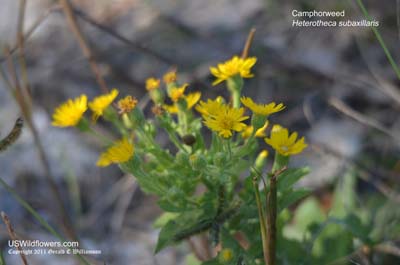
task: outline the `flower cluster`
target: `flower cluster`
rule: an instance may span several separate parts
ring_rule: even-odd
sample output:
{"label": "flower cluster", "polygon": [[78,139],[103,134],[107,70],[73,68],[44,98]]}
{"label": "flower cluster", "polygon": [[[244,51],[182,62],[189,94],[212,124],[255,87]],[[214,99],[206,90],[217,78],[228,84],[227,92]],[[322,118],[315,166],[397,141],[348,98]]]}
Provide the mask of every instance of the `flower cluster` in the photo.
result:
{"label": "flower cluster", "polygon": [[[281,102],[256,102],[251,98],[243,95],[244,79],[253,77],[252,68],[258,60],[254,57],[244,58],[234,56],[229,60],[209,69],[215,78],[214,85],[225,82],[231,98],[201,99],[202,93],[193,86],[180,80],[176,70],[169,71],[161,77],[151,77],[145,80],[145,88],[151,100],[153,116],[147,118],[136,98],[129,95],[118,99],[119,91],[114,89],[89,101],[86,94],[66,101],[54,110],[52,125],[60,127],[76,127],[99,138],[104,142],[105,150],[98,158],[97,165],[102,168],[116,163],[125,172],[134,176],[144,192],[158,195],[160,208],[169,213],[160,226],[161,230],[156,252],[168,245],[177,243],[198,233],[207,230],[216,235],[215,240],[221,240],[221,251],[214,259],[225,264],[239,264],[239,257],[247,257],[246,264],[251,264],[261,253],[253,254],[228,243],[234,236],[226,234],[239,231],[254,242],[260,242],[260,234],[257,222],[246,220],[242,222],[229,222],[237,214],[244,218],[257,216],[255,205],[261,210],[260,200],[255,201],[254,193],[259,187],[255,172],[262,174],[266,167],[269,153],[265,144],[269,145],[274,151],[274,159],[272,167],[267,175],[271,176],[288,165],[290,156],[300,154],[307,146],[304,138],[277,124],[271,126],[270,115],[276,115],[287,107]],[[119,135],[112,139],[101,134],[96,129],[95,122],[100,118],[114,126]],[[91,122],[84,117],[89,108],[92,114]],[[168,149],[158,139],[169,139]],[[243,177],[250,172],[245,184]],[[247,183],[254,181],[254,188]]]}
{"label": "flower cluster", "polygon": [[[119,94],[118,89],[113,89],[110,93],[104,94],[94,98],[92,101],[88,102],[86,95],[82,95],[74,99],[70,99],[56,108],[54,112],[52,125],[58,127],[72,127],[76,126],[84,130],[89,130],[93,132],[91,128],[87,126],[88,123],[85,118],[84,114],[88,108],[92,111],[92,119],[94,123],[100,116],[102,116],[108,111],[112,117],[112,113],[116,110],[111,105]],[[117,142],[105,152],[101,154],[97,164],[99,166],[107,166],[113,163],[122,163],[127,161],[133,156],[133,146],[126,138],[121,141]],[[137,103],[137,100],[131,96],[127,96],[118,102],[119,114],[125,114],[131,112],[135,107]]]}

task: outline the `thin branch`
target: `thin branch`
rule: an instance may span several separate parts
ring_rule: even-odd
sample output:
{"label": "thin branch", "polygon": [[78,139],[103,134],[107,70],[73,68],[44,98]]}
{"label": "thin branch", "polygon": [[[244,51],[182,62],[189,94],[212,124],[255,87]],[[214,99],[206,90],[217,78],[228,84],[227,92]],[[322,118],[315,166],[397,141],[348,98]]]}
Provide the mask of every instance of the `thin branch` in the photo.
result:
{"label": "thin branch", "polygon": [[379,122],[369,117],[368,117],[361,113],[354,110],[347,105],[341,100],[335,97],[331,97],[328,99],[328,103],[336,109],[342,113],[348,116],[362,124],[375,129],[391,137],[398,142],[400,142],[400,137],[399,137],[384,126]]}
{"label": "thin branch", "polygon": [[385,196],[391,200],[396,201],[394,202],[400,203],[400,194],[395,191],[383,182],[378,179],[374,178],[374,174],[372,173],[364,166],[341,153],[323,144],[317,143],[319,144],[312,144],[312,149],[318,153],[331,155],[339,159],[343,160],[346,166],[356,168],[358,169],[358,176],[364,181],[372,185],[380,192]]}
{"label": "thin branch", "polygon": [[374,250],[383,253],[393,255],[399,257],[400,257],[400,248],[396,246],[396,245],[389,242],[388,243],[384,243],[377,245],[373,247]]}
{"label": "thin branch", "polygon": [[80,47],[85,57],[88,61],[92,71],[99,86],[103,93],[107,93],[108,89],[106,83],[96,62],[92,51],[78,24],[72,7],[68,0],[59,0],[60,4],[62,8],[68,23],[70,29],[74,35],[77,40]]}
{"label": "thin branch", "polygon": [[[15,241],[19,239],[18,238],[14,230],[10,220],[8,216],[3,212],[1,212],[1,216],[7,228],[7,229],[10,239]],[[18,245],[17,248],[19,252],[19,254],[24,265],[28,265],[28,263],[25,255],[20,245]]]}
{"label": "thin branch", "polygon": [[106,33],[125,44],[133,49],[144,53],[149,55],[162,62],[168,65],[174,65],[177,63],[175,63],[170,59],[159,53],[131,40],[130,40],[114,30],[98,22],[83,12],[75,8],[73,8],[73,12],[81,19],[89,24]]}
{"label": "thin branch", "polygon": [[[60,7],[58,4],[54,4],[48,8],[45,12],[41,14],[28,30],[26,32],[24,35],[24,40],[27,41],[40,25],[47,19],[50,14],[60,9]],[[10,53],[13,54],[18,50],[18,42],[17,44],[10,48]],[[0,58],[0,63],[1,63],[7,60],[5,56],[1,57]]]}
{"label": "thin branch", "polygon": [[199,261],[205,261],[206,259],[203,255],[198,249],[195,243],[194,243],[192,238],[188,238],[187,240],[189,247],[191,251],[196,257]]}

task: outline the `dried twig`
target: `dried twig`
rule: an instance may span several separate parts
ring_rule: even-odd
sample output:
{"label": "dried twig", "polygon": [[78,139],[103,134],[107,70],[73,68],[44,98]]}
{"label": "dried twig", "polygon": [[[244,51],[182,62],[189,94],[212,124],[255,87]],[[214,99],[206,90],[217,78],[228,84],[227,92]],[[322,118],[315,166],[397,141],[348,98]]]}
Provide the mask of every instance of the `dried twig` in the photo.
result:
{"label": "dried twig", "polygon": [[194,243],[192,238],[188,238],[187,240],[189,247],[191,251],[196,257],[199,261],[205,261],[206,259],[203,254],[199,251],[195,243]]}
{"label": "dried twig", "polygon": [[244,47],[242,53],[241,57],[244,59],[248,57],[249,51],[254,38],[255,33],[256,29],[254,28],[252,28],[249,33]]}
{"label": "dried twig", "polygon": [[386,242],[388,243],[382,243],[373,247],[373,250],[383,253],[393,255],[399,257],[400,257],[400,248],[398,247],[394,244],[390,242]]}
{"label": "dried twig", "polygon": [[120,193],[120,196],[118,201],[117,202],[116,208],[111,219],[111,229],[114,231],[120,231],[122,227],[125,215],[131,202],[136,190],[137,190],[138,186],[138,184],[133,176],[129,175],[128,175],[124,184],[123,189]]}
{"label": "dried twig", "polygon": [[347,105],[341,100],[337,98],[333,97],[328,98],[328,103],[335,108],[344,114],[365,125],[373,128],[391,137],[397,141],[398,142],[400,142],[400,138],[395,134],[388,129],[379,122],[371,118],[366,116],[361,113],[354,110]]}
{"label": "dried twig", "polygon": [[[45,12],[40,15],[37,19],[26,32],[23,37],[25,41],[30,37],[43,22],[47,19],[49,15],[55,11],[56,11],[61,8],[60,7],[58,4],[54,4],[47,8]],[[18,49],[18,42],[17,44],[10,48],[10,54],[14,54]],[[0,57],[0,63],[4,62],[6,59],[5,55],[4,57]]]}
{"label": "dried twig", "polygon": [[68,0],[59,0],[60,4],[62,8],[68,23],[70,29],[76,38],[81,49],[85,57],[88,61],[92,71],[99,86],[103,93],[107,93],[108,89],[105,81],[97,64],[92,51],[78,24],[72,7]]}
{"label": "dried twig", "polygon": [[[11,240],[18,240],[18,238],[14,230],[10,220],[8,216],[3,212],[1,212],[1,216],[7,228],[8,233]],[[19,250],[19,254],[24,265],[28,265],[28,263],[25,255],[20,245],[18,245],[17,248]]]}
{"label": "dried twig", "polygon": [[149,55],[162,62],[168,65],[174,65],[175,63],[170,59],[159,53],[131,40],[130,40],[114,30],[98,22],[83,12],[75,8],[73,8],[73,12],[81,19],[86,22],[100,30],[110,35],[111,36],[127,45],[133,49],[144,53]]}
{"label": "dried twig", "polygon": [[339,159],[343,160],[346,165],[350,167],[358,169],[358,176],[363,180],[368,183],[372,184],[375,188],[385,196],[390,199],[400,204],[400,195],[387,185],[383,182],[378,179],[375,179],[372,173],[364,166],[341,153],[323,144],[317,143],[319,144],[311,144],[313,150],[321,154],[331,155]]}

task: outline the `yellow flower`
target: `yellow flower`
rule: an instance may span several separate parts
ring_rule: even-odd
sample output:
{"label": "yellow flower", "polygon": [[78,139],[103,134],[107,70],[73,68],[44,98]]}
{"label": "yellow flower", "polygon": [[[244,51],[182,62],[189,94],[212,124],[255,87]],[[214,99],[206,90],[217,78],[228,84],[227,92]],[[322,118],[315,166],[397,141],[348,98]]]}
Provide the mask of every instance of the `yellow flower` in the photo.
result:
{"label": "yellow flower", "polygon": [[[191,93],[186,96],[183,97],[186,102],[187,108],[187,109],[191,109],[199,100],[201,96],[201,93],[199,92],[193,92],[195,93]],[[176,103],[172,105],[164,105],[163,108],[172,114],[178,113],[178,107]]]}
{"label": "yellow flower", "polygon": [[235,55],[233,58],[223,63],[218,64],[217,67],[210,67],[210,72],[218,79],[212,83],[216,85],[234,76],[239,75],[243,78],[250,78],[255,76],[250,72],[252,67],[253,67],[257,60],[255,57],[251,57],[243,59]]}
{"label": "yellow flower", "polygon": [[267,104],[258,104],[254,102],[251,98],[247,97],[241,97],[241,102],[247,107],[255,114],[266,116],[280,111],[284,109],[285,107],[282,103],[278,104],[278,105],[274,102]]}
{"label": "yellow flower", "polygon": [[222,104],[223,100],[222,97],[218,97],[214,100],[208,99],[207,102],[201,101],[200,102],[195,108],[198,112],[204,116],[212,116],[219,112],[221,109],[223,105]]}
{"label": "yellow flower", "polygon": [[118,95],[118,93],[119,93],[117,89],[113,89],[110,93],[99,96],[93,99],[88,105],[91,110],[92,110],[93,114],[93,120],[97,120],[97,118],[101,116],[106,108],[111,104]]}
{"label": "yellow flower", "polygon": [[177,101],[184,96],[184,93],[186,89],[188,86],[188,84],[187,83],[179,87],[175,87],[171,89],[169,95],[172,101],[176,102]]}
{"label": "yellow flower", "polygon": [[117,106],[118,104],[119,114],[128,113],[133,110],[136,106],[138,101],[137,100],[137,99],[131,96],[126,96],[126,97],[118,101]]}
{"label": "yellow flower", "polygon": [[55,109],[53,116],[53,120],[52,125],[58,127],[64,127],[75,126],[78,124],[87,108],[87,99],[86,95],[81,95],[80,97],[74,99],[74,100],[70,99]]}
{"label": "yellow flower", "polygon": [[146,80],[146,89],[149,91],[154,90],[159,88],[160,84],[160,80],[152,77]]}
{"label": "yellow flower", "polygon": [[[243,116],[245,109],[243,108],[232,108],[226,105],[221,105],[218,113],[214,113],[211,115],[203,115],[204,120],[204,124],[212,130],[216,132],[221,136],[225,138],[232,136],[232,131],[242,132],[246,128],[246,124],[242,122],[250,117],[246,116]],[[207,113],[211,111],[206,109]]]}
{"label": "yellow flower", "polygon": [[109,148],[103,153],[100,156],[96,164],[96,165],[100,167],[104,167],[108,166],[113,163],[122,163],[126,162],[133,156],[134,152],[134,146],[125,138],[123,138],[123,139],[116,142]]}
{"label": "yellow flower", "polygon": [[167,84],[176,82],[177,78],[177,74],[175,70],[171,71],[170,71],[166,73],[163,77],[164,82]]}
{"label": "yellow flower", "polygon": [[[260,128],[256,131],[255,136],[261,138],[267,137],[266,136],[265,132],[270,122],[266,121],[263,127]],[[250,137],[253,132],[254,129],[253,126],[250,125],[249,127],[248,125],[242,133],[242,138],[246,139],[246,138]]]}
{"label": "yellow flower", "polygon": [[265,138],[266,143],[270,145],[280,154],[285,156],[298,154],[302,152],[307,146],[303,136],[301,139],[297,139],[298,135],[296,131],[289,135],[288,129],[284,128],[279,125],[274,125],[271,131],[270,138]]}

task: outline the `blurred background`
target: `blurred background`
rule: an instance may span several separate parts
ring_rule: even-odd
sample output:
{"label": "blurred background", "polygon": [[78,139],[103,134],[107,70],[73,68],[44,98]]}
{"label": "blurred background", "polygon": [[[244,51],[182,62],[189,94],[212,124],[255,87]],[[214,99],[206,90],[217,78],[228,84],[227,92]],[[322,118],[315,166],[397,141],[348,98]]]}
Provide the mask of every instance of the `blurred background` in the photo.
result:
{"label": "blurred background", "polygon": [[[311,165],[312,172],[300,184],[311,189],[321,209],[329,209],[335,185],[352,172],[356,179],[357,202],[376,214],[384,205],[393,215],[389,221],[385,219],[381,225],[396,224],[397,235],[388,230],[395,249],[391,252],[381,254],[380,264],[400,264],[398,242],[399,229],[400,133],[400,82],[371,29],[366,27],[292,27],[292,10],[345,10],[345,20],[360,20],[365,19],[355,1],[338,1],[192,0],[70,0],[75,20],[90,50],[82,49],[82,39],[77,39],[58,1],[42,0],[27,0],[23,26],[25,55],[32,105],[30,110],[32,126],[26,123],[21,136],[15,144],[0,154],[0,177],[37,210],[43,218],[66,236],[78,235],[85,249],[102,249],[102,254],[89,257],[93,264],[173,265],[184,264],[188,247],[170,248],[153,257],[158,232],[151,225],[160,213],[156,198],[143,194],[132,177],[124,175],[117,167],[97,168],[95,164],[102,147],[100,143],[74,129],[59,129],[51,126],[51,114],[56,106],[67,99],[85,93],[91,98],[102,92],[93,72],[93,64],[109,88],[118,88],[122,95],[130,94],[140,99],[146,95],[144,83],[149,76],[161,77],[164,72],[176,67],[181,81],[190,82],[190,90],[201,90],[203,99],[228,94],[223,86],[212,87],[209,67],[241,53],[249,30],[254,27],[257,31],[249,54],[258,58],[254,71],[255,78],[246,80],[244,93],[262,102],[284,102],[288,109],[273,117],[273,122],[278,122],[305,136],[310,145],[304,155],[293,159],[293,165]],[[13,76],[5,47],[9,47],[16,65],[18,61],[18,25],[21,0],[0,0],[0,23],[1,69],[12,82]],[[363,1],[372,16],[381,23],[378,29],[396,62],[400,62],[399,45],[400,41],[399,2],[394,0],[374,1]],[[21,239],[55,240],[2,186],[0,192],[0,210],[7,214]],[[6,136],[22,111],[3,79],[0,83],[0,137]],[[79,264],[71,255],[30,255],[28,264]],[[6,264],[21,264],[19,255],[7,255],[9,237],[5,227],[0,225],[0,244]],[[56,186],[69,218],[63,215],[55,191]],[[110,135],[116,134],[99,121],[98,129]],[[63,228],[63,224],[73,224],[74,232]],[[17,76],[24,77],[23,68],[16,68]],[[146,111],[152,106],[141,102]]]}

